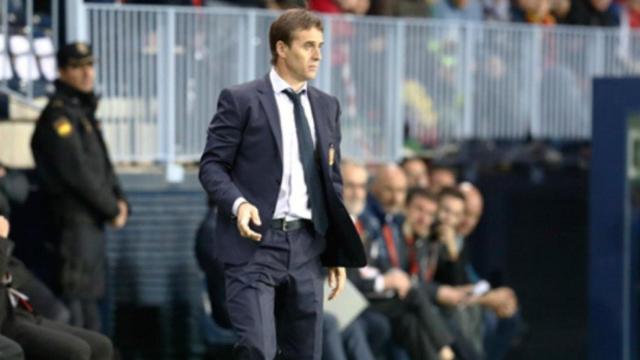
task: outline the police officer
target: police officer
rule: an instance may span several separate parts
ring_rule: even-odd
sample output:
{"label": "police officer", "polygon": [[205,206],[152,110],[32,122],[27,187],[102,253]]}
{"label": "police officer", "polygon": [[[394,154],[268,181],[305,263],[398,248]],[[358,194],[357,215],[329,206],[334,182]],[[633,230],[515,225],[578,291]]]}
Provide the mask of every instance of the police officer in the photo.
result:
{"label": "police officer", "polygon": [[94,92],[94,60],[90,46],[80,41],[63,46],[57,53],[59,77],[55,82],[56,90],[38,120],[31,144],[39,180],[48,196],[54,220],[61,230],[60,254],[63,263],[58,283],[71,312],[71,324],[98,331],[101,327],[97,301],[104,295],[105,283],[105,239],[104,228],[106,223],[119,230],[126,224],[129,211],[128,205],[109,158],[99,123],[95,116],[98,100]]}

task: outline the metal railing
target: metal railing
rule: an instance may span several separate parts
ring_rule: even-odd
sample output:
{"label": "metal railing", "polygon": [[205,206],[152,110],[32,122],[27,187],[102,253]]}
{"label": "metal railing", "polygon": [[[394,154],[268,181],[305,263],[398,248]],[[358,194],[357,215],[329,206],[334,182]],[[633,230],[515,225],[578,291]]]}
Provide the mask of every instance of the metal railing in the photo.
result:
{"label": "metal railing", "polygon": [[[342,104],[343,151],[347,156],[374,162],[394,160],[401,156],[403,143],[407,137],[427,147],[467,139],[522,139],[526,138],[589,139],[591,129],[591,78],[595,76],[636,74],[640,72],[640,35],[623,30],[573,27],[545,28],[514,24],[446,22],[442,21],[340,16],[326,16],[324,59],[315,85],[338,98]],[[156,7],[86,4],[88,32],[98,60],[98,77],[103,100],[100,113],[115,160],[175,162],[198,160],[204,145],[207,125],[216,109],[217,96],[222,88],[263,76],[269,68],[268,26],[278,13],[265,11],[229,8]]]}

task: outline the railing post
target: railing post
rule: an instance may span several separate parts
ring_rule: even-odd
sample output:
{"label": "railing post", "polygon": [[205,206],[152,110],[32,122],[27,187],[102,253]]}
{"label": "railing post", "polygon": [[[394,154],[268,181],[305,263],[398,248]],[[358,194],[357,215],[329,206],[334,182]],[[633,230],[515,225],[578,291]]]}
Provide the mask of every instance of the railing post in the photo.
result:
{"label": "railing post", "polygon": [[77,41],[87,41],[88,39],[87,12],[83,0],[67,0],[65,6],[66,4],[66,43]]}
{"label": "railing post", "polygon": [[460,137],[456,140],[462,140],[470,138],[473,136],[474,124],[474,76],[473,67],[475,63],[475,59],[476,27],[475,23],[469,23],[467,22],[462,25],[464,29],[464,56],[460,64],[462,64],[463,78],[463,125],[461,131],[457,131],[456,137]]}
{"label": "railing post", "polygon": [[321,62],[318,87],[324,91],[331,93],[332,64],[331,60],[332,48],[332,17],[328,16],[323,17],[324,37],[324,43],[322,53],[324,60]]}
{"label": "railing post", "polygon": [[543,51],[543,39],[542,28],[537,26],[530,28],[532,38],[529,56],[528,57],[531,61],[532,66],[524,71],[529,71],[529,75],[531,80],[531,95],[530,112],[531,116],[530,121],[530,131],[533,138],[538,138],[542,136],[542,122],[541,109],[542,105],[541,101],[542,95],[542,79],[545,70],[542,57]]}
{"label": "railing post", "polygon": [[390,121],[390,130],[389,134],[391,134],[389,161],[398,161],[402,156],[404,144],[404,132],[405,112],[404,101],[405,97],[404,90],[405,74],[406,34],[406,22],[400,19],[396,24],[396,26],[394,46],[391,47],[393,51],[393,61],[389,73],[390,78],[389,81],[390,86],[388,88],[391,92],[389,95],[392,117],[386,121]]}
{"label": "railing post", "polygon": [[184,175],[184,171],[182,167],[176,163],[176,110],[175,103],[176,73],[175,44],[176,46],[176,12],[174,8],[168,7],[164,12],[166,26],[160,26],[158,29],[159,63],[158,70],[158,106],[160,110],[159,117],[159,147],[158,152],[165,165],[165,174],[167,182],[182,182]]}
{"label": "railing post", "polygon": [[[26,28],[27,38],[29,43],[29,47],[33,53],[34,50],[33,45],[33,13],[34,9],[33,4],[33,0],[27,0],[26,5]],[[29,77],[29,81],[27,89],[27,98],[31,100],[33,99],[34,91],[34,83],[31,79],[31,75],[34,70],[33,68],[33,64],[29,61],[28,71]]]}
{"label": "railing post", "polygon": [[238,46],[238,61],[240,62],[237,68],[237,81],[240,83],[255,79],[256,69],[256,31],[257,11],[248,9],[246,15],[237,15],[245,17],[246,25],[238,29],[238,39],[240,44],[246,44],[246,46]]}

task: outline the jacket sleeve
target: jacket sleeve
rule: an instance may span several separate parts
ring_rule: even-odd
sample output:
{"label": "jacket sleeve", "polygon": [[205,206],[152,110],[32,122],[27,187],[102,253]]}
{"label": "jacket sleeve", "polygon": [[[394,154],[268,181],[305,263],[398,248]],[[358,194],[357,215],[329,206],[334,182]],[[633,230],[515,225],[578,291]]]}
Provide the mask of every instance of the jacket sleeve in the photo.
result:
{"label": "jacket sleeve", "polygon": [[[73,129],[73,125],[62,114],[57,118],[47,119],[41,129],[42,133],[38,140],[42,141],[41,148],[47,151],[42,155],[48,157],[48,162],[54,164],[54,170],[65,186],[107,220],[114,219],[118,215],[117,199],[109,185],[108,179],[97,178],[89,173],[87,164],[89,160],[84,154],[84,150],[77,129]],[[65,126],[69,126],[64,133],[56,130],[56,121],[66,121]]]}
{"label": "jacket sleeve", "polygon": [[361,276],[358,268],[347,268],[347,277],[360,292],[364,294],[370,294],[375,292],[374,288],[375,282],[375,278],[367,279]]}
{"label": "jacket sleeve", "polygon": [[232,180],[230,172],[235,161],[236,155],[241,142],[245,122],[238,110],[236,101],[230,90],[224,89],[221,93],[218,100],[217,111],[208,127],[206,145],[200,161],[199,179],[203,187],[208,194],[213,203],[217,205],[219,210],[231,216],[233,203],[238,198],[243,196]]}

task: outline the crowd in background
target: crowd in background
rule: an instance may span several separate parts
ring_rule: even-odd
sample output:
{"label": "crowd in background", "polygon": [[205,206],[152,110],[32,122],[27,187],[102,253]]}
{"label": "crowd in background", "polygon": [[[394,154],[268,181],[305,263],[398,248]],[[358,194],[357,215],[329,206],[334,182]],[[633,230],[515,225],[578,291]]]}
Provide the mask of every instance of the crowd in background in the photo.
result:
{"label": "crowd in background", "polygon": [[[343,161],[344,200],[361,234],[369,260],[367,268],[352,271],[349,277],[371,302],[369,311],[383,313],[390,322],[392,343],[403,350],[412,359],[448,359],[453,352],[460,359],[502,359],[517,339],[520,322],[517,297],[509,287],[494,288],[485,280],[479,278],[472,266],[465,241],[477,225],[483,211],[483,198],[477,188],[468,182],[458,183],[455,169],[436,165],[429,170],[425,162],[419,158],[407,158],[399,165],[387,164],[375,169],[370,184],[366,167],[350,161]],[[365,316],[361,326],[365,329],[370,328]]]}
{"label": "crowd in background", "polygon": [[359,15],[393,16],[414,17],[455,20],[486,21],[500,21],[549,25],[560,24],[590,26],[613,26],[622,25],[636,28],[640,26],[640,0],[634,0],[196,0],[127,0],[121,2],[132,3],[158,3],[188,5],[221,5],[244,6],[277,9],[306,6],[315,11],[326,13],[349,13]]}

